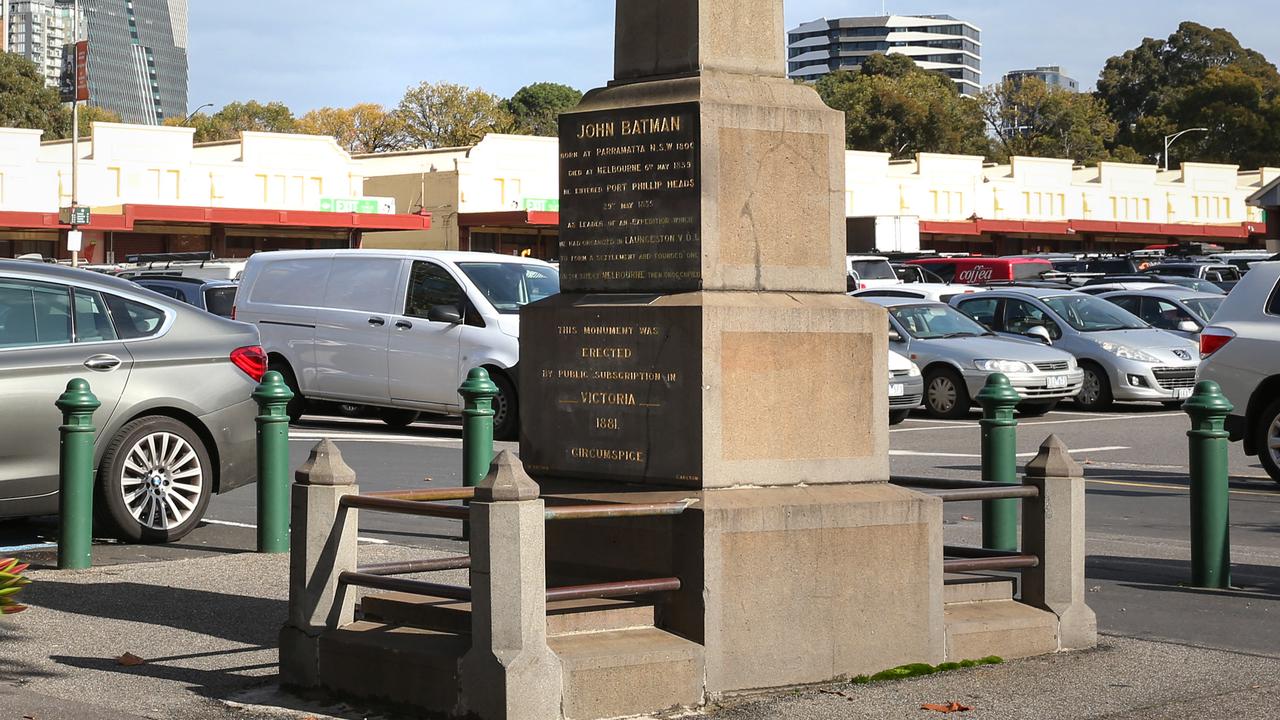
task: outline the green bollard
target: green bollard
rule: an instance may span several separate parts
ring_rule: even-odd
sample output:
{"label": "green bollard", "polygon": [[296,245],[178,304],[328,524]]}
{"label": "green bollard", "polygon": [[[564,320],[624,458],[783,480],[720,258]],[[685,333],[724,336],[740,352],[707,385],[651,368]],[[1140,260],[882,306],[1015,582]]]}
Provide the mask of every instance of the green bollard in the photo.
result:
{"label": "green bollard", "polygon": [[[1019,484],[1016,454],[1016,435],[1017,421],[1014,417],[1014,411],[1021,398],[1003,373],[992,373],[976,398],[983,409],[983,417],[980,421],[981,431],[981,479],[990,483]],[[982,511],[983,548],[1006,551],[1016,551],[1018,547],[1017,521],[1019,500],[1015,499],[984,500]]]}
{"label": "green bollard", "polygon": [[63,423],[60,427],[59,508],[58,569],[88,569],[92,563],[91,550],[93,517],[94,469],[94,436],[93,413],[101,404],[91,391],[89,383],[83,379],[75,378],[68,383],[65,391],[54,404],[63,412]]}
{"label": "green bollard", "polygon": [[1191,550],[1192,584],[1204,588],[1228,588],[1230,584],[1228,433],[1224,428],[1226,417],[1234,408],[1222,393],[1218,384],[1212,381],[1201,381],[1183,407],[1191,419],[1192,429],[1187,432],[1189,440]]}
{"label": "green bollard", "polygon": [[289,420],[287,406],[293,395],[279,372],[268,371],[252,395],[259,408],[257,419],[257,509],[258,521],[257,535],[258,553],[285,553],[289,551],[290,506],[289,458]]}
{"label": "green bollard", "polygon": [[[493,416],[492,402],[499,388],[492,382],[488,373],[484,368],[476,368],[471,370],[466,381],[459,387],[459,394],[464,398],[463,421],[463,484],[467,487],[477,487],[487,475],[493,459]],[[470,536],[469,522],[463,521],[462,539],[469,540]]]}

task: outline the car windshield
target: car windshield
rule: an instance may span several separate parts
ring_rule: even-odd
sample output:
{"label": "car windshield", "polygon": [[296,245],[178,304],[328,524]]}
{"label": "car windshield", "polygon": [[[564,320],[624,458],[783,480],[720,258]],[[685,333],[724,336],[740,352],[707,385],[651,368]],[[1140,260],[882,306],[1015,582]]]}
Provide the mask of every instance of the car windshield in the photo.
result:
{"label": "car windshield", "polygon": [[457,264],[500,314],[517,314],[522,306],[560,292],[559,272],[550,266],[504,262],[465,262]]}
{"label": "car windshield", "polygon": [[210,287],[205,290],[205,302],[206,310],[213,314],[229,318],[231,317],[236,294],[237,286],[229,286]]}
{"label": "car windshield", "polygon": [[1202,292],[1219,295],[1225,295],[1225,291],[1216,285],[1207,281],[1184,277],[1168,276],[1156,276],[1157,281],[1175,285],[1199,292]]}
{"label": "car windshield", "polygon": [[1199,276],[1199,266],[1193,265],[1159,265],[1154,268],[1160,275],[1195,278]]}
{"label": "car windshield", "polygon": [[893,318],[913,337],[919,339],[934,339],[958,337],[972,337],[992,334],[989,330],[962,313],[946,305],[937,304],[892,307],[888,309]]}
{"label": "car windshield", "polygon": [[1201,318],[1207,321],[1211,321],[1214,315],[1221,306],[1226,297],[1215,297],[1213,298],[1192,298],[1184,299],[1182,302]]}
{"label": "car windshield", "polygon": [[849,263],[851,271],[864,280],[890,280],[897,279],[897,276],[888,260],[854,260]]}
{"label": "car windshield", "polygon": [[1055,313],[1076,330],[1086,332],[1145,328],[1149,326],[1136,316],[1107,301],[1090,295],[1074,294],[1043,298],[1042,301]]}

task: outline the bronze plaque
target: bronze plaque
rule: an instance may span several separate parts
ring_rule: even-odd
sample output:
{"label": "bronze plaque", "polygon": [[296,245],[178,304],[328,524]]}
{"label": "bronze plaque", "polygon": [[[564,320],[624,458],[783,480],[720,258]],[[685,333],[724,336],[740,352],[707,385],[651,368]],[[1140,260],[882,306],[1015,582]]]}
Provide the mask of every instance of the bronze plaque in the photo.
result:
{"label": "bronze plaque", "polygon": [[609,292],[679,292],[701,289],[701,222],[700,114],[697,102],[591,112],[562,114],[560,118],[560,263],[562,292],[570,293]]}
{"label": "bronze plaque", "polygon": [[648,305],[653,296],[603,295],[574,296],[560,295],[523,307],[521,314],[521,361],[520,365],[521,459],[532,475],[700,486],[701,480],[702,441],[697,420],[701,417],[701,354],[689,350],[701,347],[701,323],[695,307],[654,308]]}

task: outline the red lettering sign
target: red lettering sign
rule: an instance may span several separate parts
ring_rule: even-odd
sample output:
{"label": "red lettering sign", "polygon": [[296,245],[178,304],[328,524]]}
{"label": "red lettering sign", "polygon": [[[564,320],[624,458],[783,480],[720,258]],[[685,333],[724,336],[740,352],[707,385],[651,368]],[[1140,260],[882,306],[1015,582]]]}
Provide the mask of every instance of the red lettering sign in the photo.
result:
{"label": "red lettering sign", "polygon": [[75,53],[76,61],[76,95],[75,97],[77,101],[89,101],[88,62],[88,41],[83,40],[76,43]]}

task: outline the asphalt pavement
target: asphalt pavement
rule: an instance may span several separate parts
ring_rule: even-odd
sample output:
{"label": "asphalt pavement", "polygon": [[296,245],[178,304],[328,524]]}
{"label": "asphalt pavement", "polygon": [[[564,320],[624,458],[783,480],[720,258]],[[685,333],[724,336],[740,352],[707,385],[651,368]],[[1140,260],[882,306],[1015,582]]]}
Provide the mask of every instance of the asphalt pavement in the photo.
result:
{"label": "asphalt pavement", "polygon": [[[1049,433],[1061,437],[1086,469],[1089,600],[1104,635],[1101,649],[876,686],[836,686],[764,700],[735,701],[710,713],[725,720],[772,718],[920,717],[919,703],[956,700],[977,708],[972,717],[1027,718],[1126,717],[1272,717],[1280,697],[1273,679],[1280,670],[1280,604],[1279,486],[1234,444],[1230,450],[1233,589],[1211,592],[1190,587],[1186,416],[1159,406],[1128,405],[1107,413],[1058,412],[1021,420],[1018,439],[1019,462],[1028,461]],[[274,713],[343,717],[366,716],[365,710],[296,701],[272,691],[273,639],[282,615],[283,571],[261,556],[242,554],[253,545],[256,497],[252,486],[213,499],[205,526],[171,546],[128,546],[103,541],[94,547],[96,570],[71,575],[42,570],[28,597],[34,612],[1,623],[0,704],[40,709],[39,718],[270,717]],[[296,469],[319,438],[333,438],[367,490],[460,485],[461,443],[457,421],[434,420],[396,431],[378,422],[333,418],[312,418],[292,429],[291,462]],[[890,430],[894,476],[980,477],[977,413],[962,421],[938,421],[919,414]],[[369,558],[417,557],[464,550],[457,521],[364,513],[360,536]],[[46,520],[0,522],[0,556],[17,552],[39,564],[51,565],[54,522]],[[978,544],[980,508],[976,502],[947,505],[945,534],[948,544]],[[121,670],[111,658],[126,650],[158,659],[141,670]],[[105,705],[99,715],[77,713],[84,703]],[[227,698],[249,705],[247,709],[225,704]],[[156,622],[165,612],[182,617]]]}

